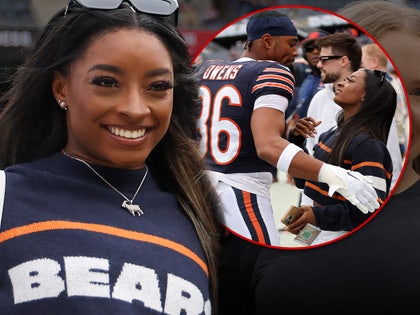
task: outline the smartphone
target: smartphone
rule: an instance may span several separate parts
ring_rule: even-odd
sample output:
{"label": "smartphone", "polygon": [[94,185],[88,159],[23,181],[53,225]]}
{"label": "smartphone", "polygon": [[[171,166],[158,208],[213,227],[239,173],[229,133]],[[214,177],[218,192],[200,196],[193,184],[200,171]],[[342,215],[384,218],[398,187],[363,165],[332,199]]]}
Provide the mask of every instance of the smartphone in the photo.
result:
{"label": "smartphone", "polygon": [[307,223],[294,239],[294,240],[303,245],[308,245],[306,246],[312,245],[312,244],[317,238],[321,231],[319,228],[309,223]]}
{"label": "smartphone", "polygon": [[289,208],[282,218],[281,217],[281,222],[286,225],[289,225],[296,221],[303,213],[303,210],[302,210],[297,207],[292,205]]}

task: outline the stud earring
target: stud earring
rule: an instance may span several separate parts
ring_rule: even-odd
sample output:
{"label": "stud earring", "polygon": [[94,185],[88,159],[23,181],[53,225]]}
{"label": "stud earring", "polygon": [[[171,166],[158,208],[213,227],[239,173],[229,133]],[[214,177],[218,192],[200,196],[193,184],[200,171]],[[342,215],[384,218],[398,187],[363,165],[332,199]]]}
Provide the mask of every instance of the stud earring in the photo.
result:
{"label": "stud earring", "polygon": [[57,101],[59,105],[62,109],[67,110],[68,108],[67,104],[64,102],[66,101],[58,100]]}

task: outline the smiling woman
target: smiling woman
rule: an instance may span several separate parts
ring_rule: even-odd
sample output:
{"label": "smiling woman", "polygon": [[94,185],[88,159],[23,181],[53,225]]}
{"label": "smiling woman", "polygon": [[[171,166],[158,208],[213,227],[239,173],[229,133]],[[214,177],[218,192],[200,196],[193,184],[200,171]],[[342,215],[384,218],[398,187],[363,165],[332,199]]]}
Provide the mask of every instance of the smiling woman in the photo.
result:
{"label": "smiling woman", "polygon": [[[179,314],[210,314],[215,311],[217,258],[220,230],[215,216],[219,202],[204,172],[205,168],[197,149],[195,120],[198,90],[186,44],[169,17],[177,12],[176,1],[114,1],[115,8],[91,6],[105,4],[101,1],[71,0],[68,6],[51,18],[33,52],[17,73],[12,87],[0,101],[6,105],[0,116],[0,168],[0,197],[2,209],[0,213],[0,303],[4,313],[48,313],[59,309],[61,314],[99,313],[138,314],[152,313]],[[171,11],[159,6],[159,2],[171,4]]]}
{"label": "smiling woman", "polygon": [[[171,58],[163,43],[155,36],[143,31],[122,29],[102,36],[101,40],[91,44],[83,57],[75,62],[66,76],[57,71],[53,81],[53,91],[55,99],[65,102],[67,109],[68,140],[64,150],[67,154],[80,158],[93,164],[133,169],[143,168],[147,157],[156,145],[164,137],[169,125],[172,111],[174,78]],[[151,56],[146,60],[145,55]]]}

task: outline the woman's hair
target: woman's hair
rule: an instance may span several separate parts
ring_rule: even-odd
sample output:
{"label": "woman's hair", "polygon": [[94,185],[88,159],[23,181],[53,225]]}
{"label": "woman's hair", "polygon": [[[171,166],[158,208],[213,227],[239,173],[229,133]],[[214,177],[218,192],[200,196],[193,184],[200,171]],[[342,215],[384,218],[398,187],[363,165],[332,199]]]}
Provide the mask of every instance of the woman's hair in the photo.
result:
{"label": "woman's hair", "polygon": [[344,159],[345,152],[353,138],[357,135],[363,132],[368,134],[373,138],[381,141],[386,144],[387,142],[389,131],[395,112],[397,104],[397,96],[395,90],[390,82],[386,78],[384,72],[375,70],[360,69],[366,72],[365,83],[365,96],[358,111],[344,122],[343,111],[338,118],[338,124],[339,132],[328,159],[328,163],[339,165]]}
{"label": "woman's hair", "polygon": [[213,301],[215,301],[217,285],[216,276],[220,229],[215,216],[219,203],[207,177],[204,172],[205,166],[198,152],[197,143],[191,139],[196,137],[196,121],[198,113],[198,87],[187,46],[177,29],[165,19],[139,13],[132,12],[130,8],[124,6],[119,9],[111,10],[90,10],[72,6],[64,17],[64,10],[57,13],[46,26],[32,53],[18,70],[14,78],[12,87],[0,100],[0,104],[7,103],[0,115],[0,168],[41,158],[61,150],[66,145],[67,137],[66,114],[57,104],[52,91],[53,76],[55,71],[68,76],[72,64],[83,56],[90,44],[103,34],[123,28],[144,30],[153,34],[164,44],[172,59],[175,80],[173,109],[169,129],[164,137],[147,158],[146,163],[162,188],[175,194],[179,202],[194,224],[206,256],[209,269],[210,287]]}
{"label": "woman's hair", "polygon": [[376,39],[378,39],[387,32],[394,31],[406,31],[420,36],[420,10],[411,7],[406,5],[389,1],[371,1],[363,0],[350,3],[337,11],[337,13],[357,24]]}

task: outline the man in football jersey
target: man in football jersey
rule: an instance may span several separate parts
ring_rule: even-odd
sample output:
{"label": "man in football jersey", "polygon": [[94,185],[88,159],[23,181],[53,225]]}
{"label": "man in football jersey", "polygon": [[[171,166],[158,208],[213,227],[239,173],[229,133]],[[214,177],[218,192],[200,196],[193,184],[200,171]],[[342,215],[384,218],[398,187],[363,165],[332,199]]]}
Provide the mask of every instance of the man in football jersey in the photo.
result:
{"label": "man in football jersey", "polygon": [[279,170],[292,175],[329,184],[331,194],[336,191],[353,203],[363,212],[372,212],[379,206],[376,193],[369,183],[358,173],[352,172],[324,163],[309,156],[282,137],[285,126],[284,113],[293,94],[294,84],[294,76],[288,68],[298,54],[296,46],[298,42],[297,30],[290,18],[274,10],[267,10],[252,16],[247,23],[247,41],[242,55],[238,60],[232,61],[211,60],[201,63],[197,69],[201,85],[201,114],[199,122],[201,137],[201,150],[210,170],[210,175],[219,193],[222,203],[221,220],[228,230],[258,243],[269,245],[281,245],[273,214],[270,198],[270,188],[272,181],[271,169],[275,166]]}

